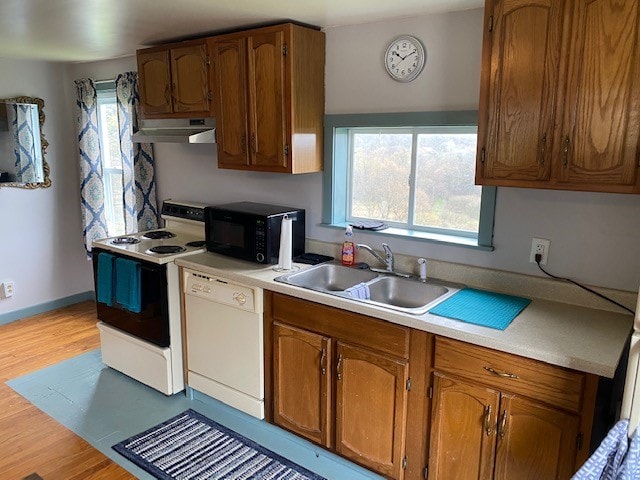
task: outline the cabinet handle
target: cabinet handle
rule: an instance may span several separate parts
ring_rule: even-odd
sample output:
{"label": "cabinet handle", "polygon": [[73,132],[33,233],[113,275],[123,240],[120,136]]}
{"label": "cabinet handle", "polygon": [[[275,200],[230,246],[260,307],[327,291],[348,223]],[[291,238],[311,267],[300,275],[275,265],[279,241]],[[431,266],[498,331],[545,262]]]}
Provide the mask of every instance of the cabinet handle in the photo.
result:
{"label": "cabinet handle", "polygon": [[340,380],[341,380],[341,371],[342,355],[340,354],[339,353],[337,367],[336,366],[337,375],[337,379]]}
{"label": "cabinet handle", "polygon": [[508,378],[517,379],[520,377],[517,375],[512,373],[506,372],[501,372],[497,371],[491,367],[485,366],[484,369],[491,373],[495,375],[504,378]]}
{"label": "cabinet handle", "polygon": [[324,347],[322,350],[320,361],[320,363],[322,375],[326,375],[326,350]]}
{"label": "cabinet handle", "polygon": [[570,139],[568,135],[566,135],[563,144],[564,142],[563,151],[563,166],[566,168],[568,165],[568,159],[570,143]]}
{"label": "cabinet handle", "polygon": [[507,411],[506,408],[503,412],[501,420],[498,427],[498,433],[501,439],[503,439],[505,435],[505,429],[507,417]]}
{"label": "cabinet handle", "polygon": [[250,138],[251,140],[251,149],[254,154],[257,150],[257,142],[256,138],[255,133],[252,133]]}
{"label": "cabinet handle", "polygon": [[546,144],[547,138],[546,134],[544,134],[541,140],[540,151],[541,155],[540,160],[540,165],[544,165],[545,160],[546,148]]}
{"label": "cabinet handle", "polygon": [[485,416],[484,421],[484,428],[487,436],[491,436],[492,432],[492,424],[491,420],[492,412],[492,406],[488,405],[486,408]]}

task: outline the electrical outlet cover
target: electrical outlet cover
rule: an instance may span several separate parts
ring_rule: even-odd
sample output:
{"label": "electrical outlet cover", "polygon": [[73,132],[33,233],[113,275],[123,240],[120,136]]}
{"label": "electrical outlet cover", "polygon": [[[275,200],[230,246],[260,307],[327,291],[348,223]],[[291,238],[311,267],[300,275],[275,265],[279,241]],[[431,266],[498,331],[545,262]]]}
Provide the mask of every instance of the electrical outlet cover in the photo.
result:
{"label": "electrical outlet cover", "polygon": [[546,239],[537,238],[533,237],[532,242],[530,256],[530,262],[535,264],[535,255],[539,253],[542,257],[541,258],[540,265],[546,265],[548,259],[550,244],[550,240]]}

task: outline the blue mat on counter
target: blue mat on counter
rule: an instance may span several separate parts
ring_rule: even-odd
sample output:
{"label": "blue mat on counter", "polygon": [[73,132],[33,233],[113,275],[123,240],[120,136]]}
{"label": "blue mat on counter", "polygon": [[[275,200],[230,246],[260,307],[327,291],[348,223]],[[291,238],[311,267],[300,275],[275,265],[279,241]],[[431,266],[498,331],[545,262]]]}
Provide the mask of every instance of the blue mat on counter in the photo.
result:
{"label": "blue mat on counter", "polygon": [[478,325],[504,330],[512,321],[532,300],[526,298],[469,288],[465,288],[431,309],[429,313]]}

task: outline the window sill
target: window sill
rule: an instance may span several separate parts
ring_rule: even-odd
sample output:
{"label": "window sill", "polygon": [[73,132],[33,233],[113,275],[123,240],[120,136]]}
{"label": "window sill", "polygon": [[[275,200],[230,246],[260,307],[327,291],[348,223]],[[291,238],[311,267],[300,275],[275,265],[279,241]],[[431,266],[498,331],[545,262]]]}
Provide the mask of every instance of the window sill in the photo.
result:
{"label": "window sill", "polygon": [[[477,244],[477,239],[473,238],[450,235],[437,234],[435,233],[390,227],[384,230],[376,231],[354,229],[354,232],[365,232],[368,234],[393,237],[410,240],[423,241],[431,243],[469,248],[486,251],[494,251],[494,246],[485,246]],[[334,229],[344,230],[349,224],[345,222],[330,224],[322,223],[318,226]]]}

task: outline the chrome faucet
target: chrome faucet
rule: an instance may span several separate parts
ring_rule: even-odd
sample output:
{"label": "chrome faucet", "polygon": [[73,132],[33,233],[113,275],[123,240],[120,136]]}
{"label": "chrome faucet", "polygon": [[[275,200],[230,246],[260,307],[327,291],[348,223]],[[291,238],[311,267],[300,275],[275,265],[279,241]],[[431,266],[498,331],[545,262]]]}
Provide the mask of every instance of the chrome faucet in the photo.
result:
{"label": "chrome faucet", "polygon": [[394,270],[394,260],[393,253],[390,248],[388,244],[382,242],[382,246],[385,253],[385,258],[383,258],[369,246],[365,244],[356,244],[357,249],[363,249],[367,251],[375,257],[379,261],[384,264],[386,268],[384,270],[371,268],[372,271],[379,271],[391,273],[395,273]]}

